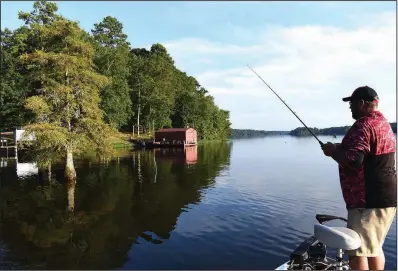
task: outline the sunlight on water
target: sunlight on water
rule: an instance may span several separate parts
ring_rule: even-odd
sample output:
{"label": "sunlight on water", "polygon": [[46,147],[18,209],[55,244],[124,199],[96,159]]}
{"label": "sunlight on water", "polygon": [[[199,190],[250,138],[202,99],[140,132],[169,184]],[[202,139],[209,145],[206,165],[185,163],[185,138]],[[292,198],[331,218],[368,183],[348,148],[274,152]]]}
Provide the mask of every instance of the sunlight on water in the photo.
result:
{"label": "sunlight on water", "polygon": [[[30,174],[25,170],[21,176],[19,169],[27,169],[26,164],[21,167],[11,161],[2,169],[0,192],[0,268],[5,269],[207,269],[274,269],[288,259],[291,252],[306,238],[312,234],[316,214],[321,213],[346,217],[346,211],[340,188],[336,163],[323,155],[318,143],[313,138],[295,138],[287,136],[280,136],[201,145],[193,153],[186,153],[182,150],[168,151],[137,151],[107,165],[79,161],[77,170],[78,178],[76,186],[67,185],[63,179],[63,165],[53,166],[51,180],[45,171],[36,172],[36,166],[32,164]],[[396,218],[385,241],[386,269],[396,269]],[[338,142],[342,138],[322,137],[323,141]],[[68,200],[67,188],[75,196]],[[74,205],[73,214],[66,211]]]}

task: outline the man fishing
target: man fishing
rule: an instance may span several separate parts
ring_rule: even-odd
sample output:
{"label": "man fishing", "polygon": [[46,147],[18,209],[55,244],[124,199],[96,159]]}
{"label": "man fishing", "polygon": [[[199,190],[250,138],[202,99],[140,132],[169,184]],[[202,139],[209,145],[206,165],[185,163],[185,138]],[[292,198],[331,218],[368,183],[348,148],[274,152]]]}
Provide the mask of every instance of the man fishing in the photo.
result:
{"label": "man fishing", "polygon": [[346,251],[350,258],[350,267],[355,270],[384,270],[385,258],[382,246],[396,213],[397,200],[396,187],[395,155],[396,147],[395,136],[389,123],[378,109],[379,98],[375,90],[367,86],[356,88],[350,97],[343,98],[343,102],[349,102],[352,116],[356,121],[344,137],[341,144],[326,143],[321,145],[325,155],[334,159],[339,165],[339,173],[341,186],[348,213],[347,221],[347,227],[355,231],[360,235],[362,243],[361,247],[354,251]]}

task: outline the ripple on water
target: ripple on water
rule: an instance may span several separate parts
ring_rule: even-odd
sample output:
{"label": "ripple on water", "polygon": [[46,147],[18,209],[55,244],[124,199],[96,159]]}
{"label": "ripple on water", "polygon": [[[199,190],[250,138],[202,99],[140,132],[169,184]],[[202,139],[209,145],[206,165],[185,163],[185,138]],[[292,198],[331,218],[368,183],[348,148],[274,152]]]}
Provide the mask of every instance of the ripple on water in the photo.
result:
{"label": "ripple on water", "polygon": [[[138,225],[131,224],[126,231],[132,239],[141,244],[133,244],[129,252],[124,268],[135,269],[273,269],[288,259],[291,252],[302,242],[312,234],[315,214],[322,213],[342,216],[347,215],[336,178],[336,170],[332,164],[334,175],[328,175],[329,165],[319,161],[320,168],[313,169],[314,165],[306,162],[314,160],[311,153],[297,162],[292,153],[281,154],[279,150],[272,153],[272,139],[264,139],[264,153],[253,152],[251,144],[240,150],[238,146],[229,166],[221,167],[217,174],[209,174],[209,168],[214,167],[213,163],[197,165],[181,173],[182,184],[173,177],[182,167],[173,167],[173,173],[158,174],[157,183],[142,187],[142,192],[145,197],[145,207],[142,211],[151,212],[156,209],[153,219],[148,217],[151,213],[143,215],[145,221],[141,221],[139,216],[133,219]],[[386,255],[387,269],[396,268],[396,221],[388,235],[384,247]],[[4,253],[0,242],[0,267],[16,268],[1,258]],[[168,226],[165,230],[160,224],[169,220],[176,221],[176,225]],[[301,144],[289,144],[289,148],[305,149]],[[133,230],[137,225],[140,230],[136,241]],[[163,234],[170,231],[169,239],[162,239]],[[118,234],[119,239],[110,238],[109,240],[122,240],[123,236]],[[162,234],[157,235],[152,229],[158,229]],[[32,266],[25,268],[17,265],[17,269],[31,269]],[[286,161],[287,165],[282,167],[277,164]],[[182,197],[181,204],[173,198]],[[321,180],[323,184],[314,183],[314,180]],[[158,169],[160,173],[162,166],[160,160]],[[96,190],[102,187],[95,182]],[[101,226],[101,220],[96,225]],[[198,181],[197,175],[202,179]]]}

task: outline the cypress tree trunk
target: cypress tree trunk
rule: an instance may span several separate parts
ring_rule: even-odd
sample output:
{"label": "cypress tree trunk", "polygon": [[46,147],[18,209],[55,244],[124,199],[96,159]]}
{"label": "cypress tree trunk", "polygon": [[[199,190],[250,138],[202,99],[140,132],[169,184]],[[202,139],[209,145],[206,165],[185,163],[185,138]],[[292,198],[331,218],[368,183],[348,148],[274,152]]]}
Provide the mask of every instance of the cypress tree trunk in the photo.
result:
{"label": "cypress tree trunk", "polygon": [[69,181],[70,181],[74,183],[76,182],[76,173],[73,161],[73,154],[71,150],[69,149],[67,149],[66,166],[65,175],[69,183]]}
{"label": "cypress tree trunk", "polygon": [[76,172],[74,167],[73,158],[73,154],[71,150],[67,148],[66,167],[65,173],[67,180],[67,187],[68,207],[68,211],[72,212],[74,209],[74,197],[76,181]]}
{"label": "cypress tree trunk", "polygon": [[74,211],[75,201],[75,187],[76,183],[74,181],[68,180],[67,185],[67,192],[68,206],[68,210],[69,212],[73,212]]}

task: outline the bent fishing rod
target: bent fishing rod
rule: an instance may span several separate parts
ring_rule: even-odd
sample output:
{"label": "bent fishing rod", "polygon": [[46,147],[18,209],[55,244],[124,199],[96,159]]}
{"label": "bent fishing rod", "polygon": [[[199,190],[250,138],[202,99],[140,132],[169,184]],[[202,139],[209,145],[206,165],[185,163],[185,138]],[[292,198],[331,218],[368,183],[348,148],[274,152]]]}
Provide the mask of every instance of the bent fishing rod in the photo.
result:
{"label": "bent fishing rod", "polygon": [[306,125],[297,115],[285,102],[268,84],[248,65],[247,65],[259,78],[279,99],[283,102],[286,106],[297,118],[305,127],[315,138],[320,144],[322,146],[323,146],[323,142],[321,142],[318,138]]}

